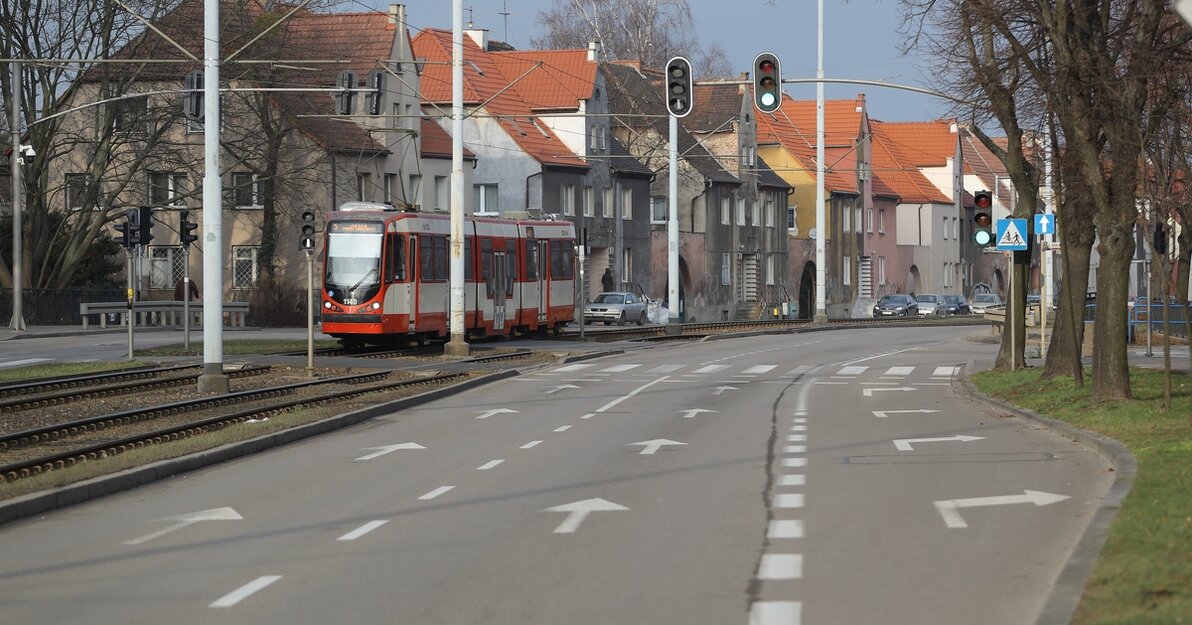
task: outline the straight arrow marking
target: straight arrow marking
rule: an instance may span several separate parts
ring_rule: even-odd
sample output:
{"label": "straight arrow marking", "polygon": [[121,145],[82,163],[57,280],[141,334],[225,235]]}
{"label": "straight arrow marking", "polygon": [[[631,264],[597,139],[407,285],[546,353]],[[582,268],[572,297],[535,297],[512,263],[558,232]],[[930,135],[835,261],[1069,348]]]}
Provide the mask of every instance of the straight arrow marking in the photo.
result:
{"label": "straight arrow marking", "polygon": [[1040,506],[1048,505],[1068,499],[1069,496],[1054,494],[1040,491],[1024,490],[1022,495],[993,496],[989,497],[946,500],[935,501],[934,504],[949,528],[965,528],[969,526],[957,511],[961,508],[1030,503]]}
{"label": "straight arrow marking", "polygon": [[719,395],[726,391],[731,390],[740,390],[739,388],[731,386],[720,386],[715,389],[713,395]]}
{"label": "straight arrow marking", "polygon": [[580,388],[579,386],[570,384],[564,384],[552,388],[545,391],[545,394],[554,394],[560,391],[568,389],[575,389]]}
{"label": "straight arrow marking", "polygon": [[926,438],[900,439],[894,439],[893,442],[898,450],[905,451],[913,451],[912,443],[935,442],[948,442],[952,441],[969,442],[978,440],[982,440],[986,437],[966,435],[955,435],[957,436]]}
{"label": "straight arrow marking", "polygon": [[683,411],[683,418],[693,418],[701,413],[715,413],[718,411],[706,409],[693,408],[695,409],[688,409]]}
{"label": "straight arrow marking", "polygon": [[631,446],[640,445],[644,446],[639,455],[654,455],[663,445],[674,445],[685,446],[686,443],[665,439],[654,439],[650,440],[627,444],[627,446]]}
{"label": "straight arrow marking", "polygon": [[223,507],[158,519],[157,521],[173,522],[172,524],[162,529],[144,536],[124,542],[128,545],[138,545],[188,527],[201,521],[222,520],[243,520],[242,516],[230,507]]}
{"label": "straight arrow marking", "polygon": [[934,409],[913,409],[909,410],[896,410],[876,411],[872,411],[875,417],[881,418],[885,418],[892,414],[920,414],[937,413],[941,411]]}
{"label": "straight arrow marking", "polygon": [[357,461],[367,461],[387,454],[398,450],[409,449],[425,449],[425,447],[416,443],[405,443],[380,447],[364,448],[365,451],[376,450],[372,453],[358,458],[356,458]]}
{"label": "straight arrow marking", "polygon": [[483,412],[475,418],[478,419],[486,419],[497,414],[512,413],[518,413],[518,410],[503,408],[499,408],[488,410]]}
{"label": "straight arrow marking", "polygon": [[888,392],[895,391],[893,392],[910,391],[916,391],[919,389],[912,387],[893,387],[889,388],[867,388],[863,389],[863,395],[866,397],[870,397],[877,392]]}
{"label": "straight arrow marking", "polygon": [[569,514],[565,519],[553,532],[559,534],[574,533],[579,526],[590,513],[597,511],[626,511],[630,509],[615,503],[599,498],[592,498],[549,508],[543,510],[550,512],[565,512]]}

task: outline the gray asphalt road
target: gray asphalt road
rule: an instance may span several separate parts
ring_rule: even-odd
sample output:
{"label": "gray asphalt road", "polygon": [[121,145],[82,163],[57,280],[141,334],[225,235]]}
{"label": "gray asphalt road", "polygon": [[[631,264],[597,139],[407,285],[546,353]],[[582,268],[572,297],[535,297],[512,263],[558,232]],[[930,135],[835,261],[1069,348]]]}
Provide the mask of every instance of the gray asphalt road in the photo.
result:
{"label": "gray asphalt road", "polygon": [[991,355],[993,346],[963,340],[972,329],[886,328],[750,338],[657,347],[570,365],[556,365],[336,433],[0,529],[0,589],[5,623],[266,623],[559,624],[1023,623],[1032,621],[1111,478],[1103,458],[1070,441],[957,396],[956,366]]}

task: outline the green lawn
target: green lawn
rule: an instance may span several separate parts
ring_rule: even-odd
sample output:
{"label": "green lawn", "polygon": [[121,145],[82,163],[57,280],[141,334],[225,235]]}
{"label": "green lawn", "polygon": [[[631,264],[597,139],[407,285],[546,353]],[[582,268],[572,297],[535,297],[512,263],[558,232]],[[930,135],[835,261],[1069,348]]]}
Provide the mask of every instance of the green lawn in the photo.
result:
{"label": "green lawn", "polygon": [[1118,440],[1129,448],[1138,462],[1138,472],[1132,488],[1112,526],[1108,540],[1090,578],[1073,623],[1079,625],[1151,625],[1192,624],[1192,376],[1173,373],[1171,407],[1162,411],[1163,379],[1162,371],[1136,369],[1131,372],[1134,400],[1102,404],[1092,400],[1090,385],[1078,390],[1069,378],[1040,381],[1040,369],[1011,372],[984,372],[973,376],[973,381],[982,392],[1033,411]]}

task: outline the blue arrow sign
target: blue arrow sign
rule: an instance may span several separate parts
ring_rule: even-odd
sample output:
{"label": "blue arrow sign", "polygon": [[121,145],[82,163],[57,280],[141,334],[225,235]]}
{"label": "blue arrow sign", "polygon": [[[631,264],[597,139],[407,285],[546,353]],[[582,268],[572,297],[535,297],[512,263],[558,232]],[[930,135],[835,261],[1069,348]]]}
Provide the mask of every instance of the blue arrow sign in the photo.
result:
{"label": "blue arrow sign", "polygon": [[996,249],[1007,251],[1023,251],[1028,249],[1028,243],[1026,238],[1027,226],[1026,219],[999,219],[996,223]]}
{"label": "blue arrow sign", "polygon": [[1055,233],[1055,218],[1054,214],[1044,213],[1034,215],[1034,227],[1036,235],[1047,235]]}

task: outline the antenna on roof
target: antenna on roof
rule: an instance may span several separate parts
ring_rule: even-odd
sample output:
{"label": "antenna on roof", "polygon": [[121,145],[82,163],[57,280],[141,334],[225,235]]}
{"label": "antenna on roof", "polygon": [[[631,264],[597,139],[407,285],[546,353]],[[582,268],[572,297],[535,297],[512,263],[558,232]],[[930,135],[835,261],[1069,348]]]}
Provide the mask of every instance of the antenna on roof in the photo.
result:
{"label": "antenna on roof", "polygon": [[509,40],[508,31],[508,18],[511,14],[507,8],[507,0],[502,0],[502,11],[497,14],[503,16],[504,28],[504,32],[503,39],[507,44]]}
{"label": "antenna on roof", "polygon": [[468,22],[468,28],[470,29],[474,28],[474,7],[469,7],[465,10],[467,10],[469,15]]}

